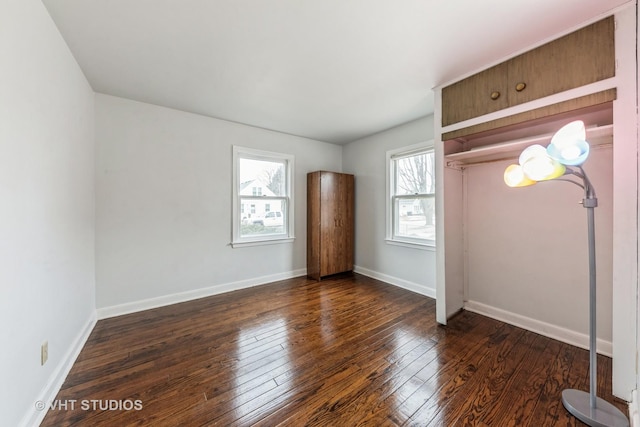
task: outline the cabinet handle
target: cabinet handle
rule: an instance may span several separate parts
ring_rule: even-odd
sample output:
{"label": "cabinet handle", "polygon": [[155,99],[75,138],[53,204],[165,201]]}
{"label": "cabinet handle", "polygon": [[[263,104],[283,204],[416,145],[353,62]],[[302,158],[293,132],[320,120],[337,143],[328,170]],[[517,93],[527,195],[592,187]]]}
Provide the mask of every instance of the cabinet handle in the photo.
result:
{"label": "cabinet handle", "polygon": [[499,91],[494,91],[490,94],[490,98],[493,100],[497,100],[500,96],[501,95]]}
{"label": "cabinet handle", "polygon": [[516,84],[515,88],[517,92],[519,92],[523,91],[526,87],[526,83],[522,82],[520,82]]}

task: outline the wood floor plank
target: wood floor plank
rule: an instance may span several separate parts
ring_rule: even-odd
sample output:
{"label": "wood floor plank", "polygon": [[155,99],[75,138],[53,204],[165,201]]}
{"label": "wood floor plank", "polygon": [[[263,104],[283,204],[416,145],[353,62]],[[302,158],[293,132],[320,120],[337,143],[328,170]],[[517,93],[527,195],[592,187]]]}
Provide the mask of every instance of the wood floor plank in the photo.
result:
{"label": "wood floor plank", "polygon": [[512,386],[504,390],[503,398],[508,399],[512,402],[512,406],[502,405],[495,405],[483,416],[483,422],[489,425],[501,425],[515,427],[525,425],[527,421],[527,416],[531,414],[538,401],[542,389],[549,375],[550,370],[559,354],[561,343],[538,335],[520,365],[521,368],[513,380]]}
{"label": "wood floor plank", "polygon": [[[414,396],[425,397],[424,393],[415,393],[428,379],[433,377],[440,369],[444,367],[447,360],[447,352],[457,353],[455,343],[440,337],[435,344],[419,357],[411,370],[401,371],[387,379],[379,379],[380,386],[375,385],[369,393],[363,394],[359,400],[353,402],[349,409],[353,415],[347,420],[346,425],[356,425],[362,422],[371,422],[375,425],[376,420],[387,417],[391,414],[395,424],[400,424],[405,421],[400,415],[405,409],[405,401],[412,398],[411,403],[421,402],[420,398]],[[413,410],[405,410],[407,418],[412,414]],[[436,332],[440,332],[444,329],[437,326]],[[450,331],[454,333],[455,329],[451,327]]]}
{"label": "wood floor plank", "polygon": [[451,343],[441,348],[442,359],[437,363],[428,365],[415,376],[424,382],[409,397],[396,407],[396,412],[392,415],[395,421],[401,424],[409,423],[415,425],[419,425],[433,418],[439,410],[475,372],[481,364],[485,357],[489,355],[495,345],[496,340],[503,336],[509,325],[479,318],[479,328],[469,330],[469,337],[477,335],[470,345],[463,341],[458,341],[460,348]]}
{"label": "wood floor plank", "polygon": [[460,396],[460,403],[451,402],[450,404],[458,407],[457,412],[447,411],[446,417],[440,418],[445,420],[446,425],[476,425],[482,420],[484,416],[498,401],[511,399],[509,395],[505,395],[504,391],[509,389],[518,371],[523,364],[523,360],[535,338],[535,333],[525,332],[515,340],[511,348],[506,347],[498,353],[485,374],[478,371],[476,376],[480,381],[473,395],[464,399]]}
{"label": "wood floor plank", "polygon": [[427,402],[418,409],[410,418],[409,425],[421,425],[426,422],[444,425],[452,425],[466,407],[472,404],[474,398],[482,393],[482,387],[484,379],[491,374],[491,370],[510,353],[524,331],[508,324],[496,334],[492,335],[484,351],[476,351],[471,355],[463,368],[459,370],[457,375],[449,380],[441,390],[439,401],[433,400]]}
{"label": "wood floor plank", "polygon": [[[273,416],[266,417],[259,425],[287,425],[289,421],[297,420],[304,421],[304,425],[352,425],[345,420],[353,410],[350,406],[356,400],[371,393],[378,381],[382,379],[395,378],[405,367],[413,362],[436,343],[417,336],[405,330],[394,332],[393,346],[385,345],[377,349],[372,349],[370,356],[361,359],[358,363],[361,372],[369,372],[369,375],[350,378],[340,384],[318,394],[314,402],[306,401],[301,414],[299,410],[294,411],[292,407],[287,407],[288,418],[275,421]],[[434,321],[423,317],[419,320],[427,329],[436,327]],[[332,409],[327,411],[327,406]],[[426,335],[430,333],[425,330]]]}
{"label": "wood floor plank", "polygon": [[[435,300],[356,274],[331,277],[320,282],[299,278],[98,321],[57,396],[56,402],[76,401],[75,407],[50,409],[41,426],[317,426],[439,426],[443,425],[514,426],[580,425],[563,409],[559,394],[568,386],[588,390],[588,352],[464,310],[444,327],[435,322]],[[599,395],[626,412],[626,404],[611,395],[611,359],[598,356]],[[118,409],[117,405],[141,403],[137,409]]]}
{"label": "wood floor plank", "polygon": [[[385,327],[377,332],[372,333],[359,343],[357,347],[353,347],[357,352],[345,358],[341,351],[329,351],[326,357],[319,361],[316,354],[312,355],[305,368],[311,374],[307,376],[303,376],[296,374],[297,369],[290,372],[295,373],[295,377],[290,380],[296,380],[298,384],[305,384],[312,389],[314,385],[319,383],[317,375],[313,372],[319,370],[326,376],[330,376],[333,370],[341,367],[346,363],[351,363],[355,360],[367,365],[366,369],[371,371],[371,367],[368,364],[380,358],[384,359],[392,348],[390,341],[397,338],[399,334],[402,335],[406,333],[394,327]],[[308,400],[303,401],[305,402],[294,401],[292,405],[287,405],[277,411],[281,413],[283,409],[290,413],[299,408],[302,403],[305,412],[312,410]],[[412,322],[417,323],[423,321],[425,316],[420,312],[414,312]],[[265,415],[253,414],[251,418],[251,422],[247,421],[245,425],[252,425]],[[381,363],[388,364],[389,362],[381,359]],[[326,396],[332,396],[332,393],[326,393]],[[338,345],[341,347],[349,342]],[[317,389],[314,395],[319,395]],[[270,419],[275,418],[271,414]],[[328,347],[332,350],[335,347]]]}

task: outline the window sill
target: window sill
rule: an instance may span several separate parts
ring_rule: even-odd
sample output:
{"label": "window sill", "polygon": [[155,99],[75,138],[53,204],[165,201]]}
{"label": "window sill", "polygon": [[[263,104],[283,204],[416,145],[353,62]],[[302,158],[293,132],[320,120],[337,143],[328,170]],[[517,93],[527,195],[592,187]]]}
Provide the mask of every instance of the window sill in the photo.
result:
{"label": "window sill", "polygon": [[435,243],[420,243],[404,241],[385,239],[385,242],[390,245],[405,247],[427,251],[435,252],[436,248]]}
{"label": "window sill", "polygon": [[230,245],[234,248],[238,248],[256,246],[271,245],[278,244],[291,243],[296,239],[292,237],[287,237],[285,238],[278,238],[266,240],[239,241],[235,242],[231,242]]}

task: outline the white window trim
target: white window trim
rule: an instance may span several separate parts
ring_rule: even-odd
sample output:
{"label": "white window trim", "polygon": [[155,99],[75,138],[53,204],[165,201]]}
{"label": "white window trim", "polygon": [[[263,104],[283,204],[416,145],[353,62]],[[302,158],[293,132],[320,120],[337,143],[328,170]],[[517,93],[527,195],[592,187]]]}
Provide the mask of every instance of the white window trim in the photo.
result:
{"label": "white window trim", "polygon": [[[295,228],[294,219],[294,161],[295,159],[293,155],[260,150],[244,147],[234,145],[232,159],[232,195],[233,199],[232,206],[232,237],[231,246],[234,248],[263,245],[287,243],[293,242],[295,238],[294,232]],[[287,164],[285,175],[286,175],[285,183],[287,196],[286,211],[287,219],[286,217],[285,233],[276,235],[241,237],[240,228],[240,213],[241,209],[240,202],[240,179],[239,175],[241,158],[252,158],[260,160],[267,160],[271,159],[279,161],[285,160]]]}
{"label": "white window trim", "polygon": [[386,196],[385,200],[386,210],[386,236],[385,241],[387,244],[429,251],[435,251],[436,244],[435,240],[420,240],[408,238],[394,237],[393,229],[394,225],[393,213],[392,192],[391,190],[395,184],[391,162],[393,158],[399,155],[408,155],[414,152],[434,149],[434,140],[429,141],[386,151]]}

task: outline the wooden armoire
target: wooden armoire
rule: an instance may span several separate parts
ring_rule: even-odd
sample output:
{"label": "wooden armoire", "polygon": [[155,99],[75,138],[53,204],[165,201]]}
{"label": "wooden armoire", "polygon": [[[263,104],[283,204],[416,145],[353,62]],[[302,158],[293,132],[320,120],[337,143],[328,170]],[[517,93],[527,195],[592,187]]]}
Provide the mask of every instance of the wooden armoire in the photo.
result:
{"label": "wooden armoire", "polygon": [[354,256],[354,175],[323,171],[316,171],[307,174],[307,276],[319,280],[325,276],[353,270]]}

